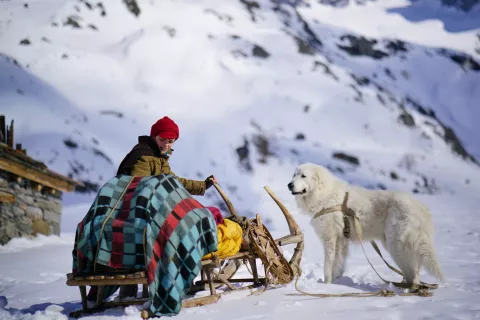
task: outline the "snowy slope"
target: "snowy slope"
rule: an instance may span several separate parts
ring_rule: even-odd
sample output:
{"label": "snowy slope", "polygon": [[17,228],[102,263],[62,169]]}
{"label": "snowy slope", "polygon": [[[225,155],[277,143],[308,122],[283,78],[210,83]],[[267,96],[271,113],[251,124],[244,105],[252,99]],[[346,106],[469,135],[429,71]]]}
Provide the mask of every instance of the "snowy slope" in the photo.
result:
{"label": "snowy slope", "polygon": [[[137,17],[120,1],[97,2],[54,0],[0,1],[0,113],[15,121],[16,142],[22,143],[29,155],[45,162],[52,169],[88,183],[91,192],[64,195],[63,238],[25,242],[26,249],[19,250],[17,241],[0,248],[0,295],[8,300],[7,310],[0,309],[0,318],[23,317],[17,312],[46,314],[49,318],[61,317],[57,310],[43,311],[51,303],[63,305],[65,313],[78,306],[77,290],[64,287],[64,274],[70,267],[71,234],[95,195],[94,189],[111,177],[125,154],[158,118],[168,114],[179,124],[181,132],[170,164],[178,175],[200,180],[214,173],[242,215],[260,214],[277,236],[286,234],[286,224],[262,186],[269,185],[295,215],[307,236],[302,286],[312,291],[348,292],[354,289],[372,291],[382,286],[358,249],[354,251],[346,277],[338,284],[326,286],[316,281],[323,275],[322,249],[304,217],[299,214],[286,187],[297,163],[312,162],[328,165],[339,177],[364,186],[415,192],[432,207],[440,259],[446,270],[447,282],[432,299],[406,299],[321,302],[312,298],[283,296],[296,291],[291,285],[248,300],[245,319],[285,319],[295,314],[351,318],[353,309],[363,311],[361,318],[409,318],[410,302],[417,311],[415,318],[472,318],[479,315],[473,301],[477,300],[480,280],[477,274],[479,230],[474,216],[479,213],[474,201],[480,182],[480,131],[475,127],[480,115],[480,81],[478,12],[473,9],[467,13],[439,7],[440,18],[427,18],[432,6],[417,10],[418,3],[396,0],[335,7],[311,1],[294,7],[269,1],[139,1],[140,12]],[[244,298],[205,308],[182,311],[181,317],[221,319],[232,310],[245,309]],[[215,191],[211,190],[200,200],[205,204],[222,204]],[[22,277],[23,271],[39,274],[43,280]],[[421,14],[422,20],[413,20],[405,11]],[[30,289],[41,293],[45,302],[38,302]],[[31,261],[41,261],[37,271],[30,270]],[[125,316],[124,311],[111,311],[110,316]],[[135,307],[126,316],[139,317]]]}
{"label": "snowy slope", "polygon": [[[433,156],[437,151],[451,158],[443,139],[444,127],[451,127],[462,143],[459,149],[464,157],[478,157],[480,152],[474,142],[479,139],[474,120],[478,117],[479,82],[477,70],[463,69],[436,49],[383,39],[363,56],[350,56],[347,50],[359,35],[317,22],[317,7],[295,9],[266,2],[257,8],[237,2],[222,3],[144,2],[139,18],[130,13],[121,2],[95,6],[77,1],[52,1],[48,7],[41,2],[33,2],[26,8],[20,4],[9,4],[5,10],[8,21],[2,29],[2,73],[1,83],[7,94],[1,96],[5,112],[17,121],[17,139],[23,142],[31,154],[47,162],[54,169],[97,185],[113,174],[121,158],[135,142],[136,136],[147,133],[151,124],[166,113],[180,123],[183,138],[178,141],[172,162],[177,174],[202,178],[213,172],[223,181],[235,181],[239,189],[252,176],[228,176],[226,171],[239,162],[234,148],[242,147],[244,136],[252,143],[252,134],[258,134],[270,141],[271,153],[281,153],[282,144],[322,145],[319,151],[325,157],[335,150],[346,151],[365,158],[372,149],[391,150],[396,154],[385,167],[376,169],[390,170],[407,154]],[[284,155],[278,160],[304,161],[302,156]],[[417,126],[409,128],[400,124],[399,119],[413,120]],[[19,18],[27,14],[33,23],[27,27]],[[299,133],[305,134],[306,141],[299,143],[293,138]],[[64,22],[77,20],[79,29]],[[370,51],[381,56],[378,60],[367,55]],[[193,156],[198,168],[189,167]],[[19,45],[23,39],[29,39],[30,45]],[[226,167],[215,167],[216,159]],[[419,113],[436,113],[433,118]],[[280,139],[278,146],[271,140]]]}

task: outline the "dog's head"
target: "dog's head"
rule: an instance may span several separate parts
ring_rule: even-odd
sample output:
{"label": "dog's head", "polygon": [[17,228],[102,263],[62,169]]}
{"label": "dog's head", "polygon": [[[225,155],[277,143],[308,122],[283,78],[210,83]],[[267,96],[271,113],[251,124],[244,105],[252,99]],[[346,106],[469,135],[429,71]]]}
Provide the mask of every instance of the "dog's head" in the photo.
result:
{"label": "dog's head", "polygon": [[308,163],[300,165],[296,168],[292,179],[288,184],[288,188],[295,197],[297,204],[309,214],[316,212],[328,204],[329,199],[335,199],[335,192],[339,192],[343,194],[335,177],[327,168],[315,164]]}
{"label": "dog's head", "polygon": [[308,163],[300,165],[296,168],[292,180],[287,184],[288,188],[293,195],[298,196],[306,196],[310,193],[318,188],[318,183],[320,178],[319,173],[319,166],[312,164]]}

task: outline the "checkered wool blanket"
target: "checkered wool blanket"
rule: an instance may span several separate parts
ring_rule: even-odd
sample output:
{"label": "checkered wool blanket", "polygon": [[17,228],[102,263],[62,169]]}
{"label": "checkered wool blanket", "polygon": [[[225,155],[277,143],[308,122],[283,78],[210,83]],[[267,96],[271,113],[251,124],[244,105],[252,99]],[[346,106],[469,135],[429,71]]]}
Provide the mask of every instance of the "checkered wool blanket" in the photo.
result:
{"label": "checkered wool blanket", "polygon": [[[94,262],[116,269],[146,270],[151,300],[150,310],[157,316],[179,314],[182,301],[201,269],[201,258],[208,253],[216,251],[218,242],[216,224],[212,214],[191,196],[177,179],[171,175],[163,175],[144,177],[134,177],[121,175],[109,180],[99,191],[89,211],[82,221],[78,224],[73,253],[73,272],[94,272]],[[110,286],[104,290],[104,299],[116,291],[117,287]]]}

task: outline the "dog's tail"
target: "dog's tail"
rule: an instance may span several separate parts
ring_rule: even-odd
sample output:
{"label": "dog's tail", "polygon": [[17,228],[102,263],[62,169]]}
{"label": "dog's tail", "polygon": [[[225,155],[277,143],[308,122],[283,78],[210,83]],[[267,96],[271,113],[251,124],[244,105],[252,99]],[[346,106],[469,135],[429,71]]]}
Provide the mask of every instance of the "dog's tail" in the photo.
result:
{"label": "dog's tail", "polygon": [[444,280],[444,276],[443,274],[432,244],[427,241],[422,241],[419,246],[418,252],[422,259],[422,264],[425,268],[430,274],[438,279],[443,282]]}

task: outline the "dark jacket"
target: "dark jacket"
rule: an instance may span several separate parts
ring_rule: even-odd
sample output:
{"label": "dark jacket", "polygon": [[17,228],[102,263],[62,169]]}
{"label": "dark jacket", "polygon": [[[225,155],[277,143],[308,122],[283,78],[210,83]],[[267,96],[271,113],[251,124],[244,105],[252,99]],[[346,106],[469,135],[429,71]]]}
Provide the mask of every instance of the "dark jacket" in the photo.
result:
{"label": "dark jacket", "polygon": [[205,181],[191,180],[178,177],[172,172],[168,162],[169,156],[167,155],[162,155],[158,146],[154,139],[149,136],[140,136],[138,139],[138,143],[126,156],[122,161],[117,171],[117,175],[121,174],[137,176],[147,176],[163,174],[170,174],[175,176],[184,186],[191,195],[202,195],[205,193],[206,187]]}

